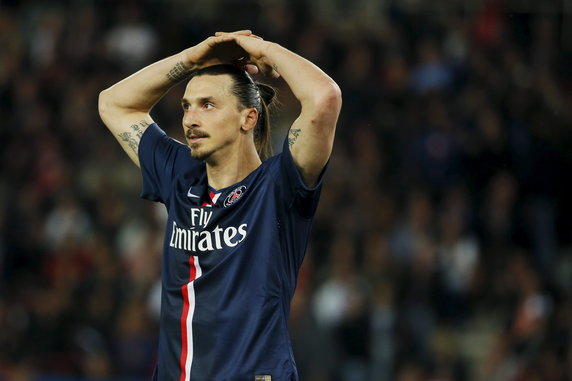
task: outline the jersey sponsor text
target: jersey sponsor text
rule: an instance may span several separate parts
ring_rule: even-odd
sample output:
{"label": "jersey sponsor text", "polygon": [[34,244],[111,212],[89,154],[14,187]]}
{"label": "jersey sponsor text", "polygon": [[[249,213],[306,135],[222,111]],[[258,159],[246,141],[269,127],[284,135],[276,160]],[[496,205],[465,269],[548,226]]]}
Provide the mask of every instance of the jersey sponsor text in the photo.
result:
{"label": "jersey sponsor text", "polygon": [[173,221],[172,231],[169,246],[174,248],[192,252],[206,252],[214,250],[219,250],[225,247],[234,247],[244,240],[247,234],[247,223],[242,224],[237,227],[231,226],[224,228],[217,225],[212,231],[204,230],[195,230],[195,228],[187,229],[178,227],[176,221]]}

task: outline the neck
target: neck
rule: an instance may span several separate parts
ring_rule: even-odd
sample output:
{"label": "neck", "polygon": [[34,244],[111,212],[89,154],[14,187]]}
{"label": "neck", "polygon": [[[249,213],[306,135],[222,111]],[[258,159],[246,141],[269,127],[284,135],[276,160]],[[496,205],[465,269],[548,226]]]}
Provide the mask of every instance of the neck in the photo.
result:
{"label": "neck", "polygon": [[261,165],[261,161],[253,144],[249,144],[227,152],[220,151],[206,162],[206,166],[208,182],[210,186],[216,189],[222,189],[241,181]]}

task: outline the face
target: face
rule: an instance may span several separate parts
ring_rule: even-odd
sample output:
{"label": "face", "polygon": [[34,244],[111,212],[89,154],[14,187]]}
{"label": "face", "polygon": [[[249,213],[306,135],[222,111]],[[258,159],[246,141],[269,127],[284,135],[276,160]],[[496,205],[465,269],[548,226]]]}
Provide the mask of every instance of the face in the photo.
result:
{"label": "face", "polygon": [[192,156],[200,160],[207,160],[214,154],[230,149],[240,136],[241,124],[241,113],[238,108],[236,97],[231,93],[232,79],[229,75],[203,75],[191,79],[187,86],[182,100],[183,116],[183,126],[187,142],[191,148]]}

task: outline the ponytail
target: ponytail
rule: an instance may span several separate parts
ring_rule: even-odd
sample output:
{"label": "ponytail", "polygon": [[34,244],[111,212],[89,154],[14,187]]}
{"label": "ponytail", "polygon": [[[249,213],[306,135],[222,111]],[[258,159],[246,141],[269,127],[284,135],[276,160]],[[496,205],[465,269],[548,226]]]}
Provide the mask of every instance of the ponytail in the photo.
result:
{"label": "ponytail", "polygon": [[270,129],[270,114],[276,107],[276,90],[271,86],[261,83],[256,83],[261,99],[261,109],[258,116],[258,121],[254,131],[254,140],[257,151],[262,161],[263,161],[272,156],[273,153]]}

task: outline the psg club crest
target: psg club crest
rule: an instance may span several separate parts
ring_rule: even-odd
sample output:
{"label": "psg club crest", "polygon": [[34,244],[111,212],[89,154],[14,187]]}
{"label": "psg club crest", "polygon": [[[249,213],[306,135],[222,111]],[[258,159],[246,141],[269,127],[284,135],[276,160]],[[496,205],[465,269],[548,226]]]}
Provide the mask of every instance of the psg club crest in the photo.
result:
{"label": "psg club crest", "polygon": [[224,207],[227,207],[231,205],[240,199],[244,193],[246,189],[246,185],[242,185],[232,191],[226,198],[224,202]]}

